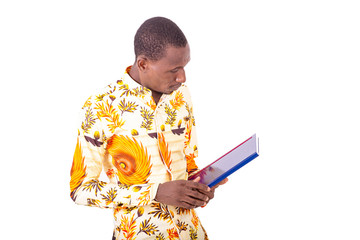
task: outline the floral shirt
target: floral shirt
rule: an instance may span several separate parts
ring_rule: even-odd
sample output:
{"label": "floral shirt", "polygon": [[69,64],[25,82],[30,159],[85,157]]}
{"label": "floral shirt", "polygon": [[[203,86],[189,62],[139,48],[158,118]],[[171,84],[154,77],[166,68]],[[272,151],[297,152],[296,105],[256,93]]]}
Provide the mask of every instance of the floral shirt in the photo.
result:
{"label": "floral shirt", "polygon": [[[71,198],[78,204],[106,208],[112,208],[114,212],[115,226],[113,239],[207,239],[207,235],[201,224],[195,211],[163,204],[154,200],[159,184],[173,180],[188,179],[189,174],[193,173],[197,168],[194,160],[197,155],[197,145],[195,131],[195,123],[190,96],[187,88],[184,84],[177,90],[169,94],[163,94],[158,104],[154,102],[151,91],[135,82],[128,74],[131,68],[128,67],[122,79],[113,84],[108,85],[104,90],[90,97],[85,103],[82,109],[80,126],[71,170],[70,191]],[[109,180],[105,182],[98,179],[103,169]]]}

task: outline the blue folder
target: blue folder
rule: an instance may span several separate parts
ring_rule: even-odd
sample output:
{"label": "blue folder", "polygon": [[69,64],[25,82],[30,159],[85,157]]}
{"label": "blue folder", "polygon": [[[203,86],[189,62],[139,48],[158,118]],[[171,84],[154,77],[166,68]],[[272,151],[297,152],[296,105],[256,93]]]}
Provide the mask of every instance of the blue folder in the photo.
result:
{"label": "blue folder", "polygon": [[192,180],[200,176],[200,180],[199,182],[207,185],[211,188],[233,173],[254,159],[259,156],[259,151],[258,139],[255,134],[249,138],[221,157],[192,176],[188,179]]}

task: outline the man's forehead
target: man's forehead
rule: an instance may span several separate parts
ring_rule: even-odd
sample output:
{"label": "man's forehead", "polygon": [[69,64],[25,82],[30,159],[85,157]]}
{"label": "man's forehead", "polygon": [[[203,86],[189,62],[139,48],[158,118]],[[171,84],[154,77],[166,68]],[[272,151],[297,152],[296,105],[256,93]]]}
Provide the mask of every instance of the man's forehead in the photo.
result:
{"label": "man's forehead", "polygon": [[167,61],[170,64],[176,64],[174,65],[181,64],[185,64],[189,62],[191,58],[190,55],[190,49],[188,45],[184,46],[186,47],[180,47],[168,46],[166,49],[166,53],[163,59]]}

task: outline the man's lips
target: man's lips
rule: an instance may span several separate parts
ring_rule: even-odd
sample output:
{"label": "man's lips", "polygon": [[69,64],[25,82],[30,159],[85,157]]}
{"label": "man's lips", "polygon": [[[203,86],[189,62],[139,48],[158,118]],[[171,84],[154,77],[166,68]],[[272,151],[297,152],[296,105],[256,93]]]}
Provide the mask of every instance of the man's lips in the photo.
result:
{"label": "man's lips", "polygon": [[181,87],[182,84],[180,83],[175,85],[171,88],[175,90],[176,90],[180,87]]}

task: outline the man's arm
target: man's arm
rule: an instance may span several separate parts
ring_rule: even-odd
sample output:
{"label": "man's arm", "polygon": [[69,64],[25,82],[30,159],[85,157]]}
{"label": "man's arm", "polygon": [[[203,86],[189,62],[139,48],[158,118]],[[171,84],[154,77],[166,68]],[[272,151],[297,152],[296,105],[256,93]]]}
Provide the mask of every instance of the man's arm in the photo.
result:
{"label": "man's arm", "polygon": [[106,126],[100,120],[94,108],[95,105],[90,97],[86,102],[80,115],[80,124],[71,171],[70,190],[70,195],[73,201],[78,204],[91,206],[95,206],[103,208],[112,208],[124,205],[135,205],[140,206],[150,204],[154,199],[157,192],[158,184],[149,184],[143,183],[127,185],[119,183],[115,175],[116,169],[110,167],[106,171],[109,178],[109,182],[100,181],[99,178],[105,162],[108,166],[111,161],[109,161],[111,157],[105,149],[106,142],[110,135],[103,132]]}
{"label": "man's arm", "polygon": [[129,186],[120,184],[113,182],[103,182],[98,179],[102,170],[102,159],[106,157],[101,147],[96,147],[86,140],[84,136],[79,136],[75,150],[71,171],[70,190],[70,196],[74,202],[81,205],[94,206],[102,208],[112,208],[124,205],[135,205],[140,206],[149,204],[155,197],[157,190],[158,184],[149,184],[133,185]]}
{"label": "man's arm", "polygon": [[206,205],[214,196],[214,191],[204,184],[198,183],[199,179],[195,179],[195,181],[181,180],[172,181],[164,183],[159,185],[156,197],[154,198],[158,201],[165,204],[190,209]]}

